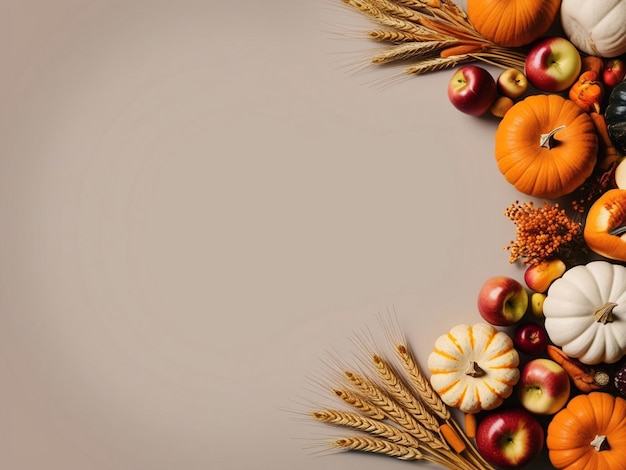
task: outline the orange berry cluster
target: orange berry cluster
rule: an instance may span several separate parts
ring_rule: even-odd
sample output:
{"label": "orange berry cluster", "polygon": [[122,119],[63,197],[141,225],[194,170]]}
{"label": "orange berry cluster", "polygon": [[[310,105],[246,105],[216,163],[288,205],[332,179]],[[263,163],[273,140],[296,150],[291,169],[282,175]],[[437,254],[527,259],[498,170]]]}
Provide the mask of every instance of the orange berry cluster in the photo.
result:
{"label": "orange berry cluster", "polygon": [[519,259],[526,265],[536,264],[540,262],[562,256],[570,249],[572,244],[577,243],[582,235],[582,228],[580,224],[569,218],[565,211],[559,207],[558,203],[550,204],[544,201],[542,206],[535,205],[532,201],[521,204],[517,201],[505,210],[505,216],[516,224],[516,240],[511,241],[506,249],[510,251],[510,262],[513,263]]}

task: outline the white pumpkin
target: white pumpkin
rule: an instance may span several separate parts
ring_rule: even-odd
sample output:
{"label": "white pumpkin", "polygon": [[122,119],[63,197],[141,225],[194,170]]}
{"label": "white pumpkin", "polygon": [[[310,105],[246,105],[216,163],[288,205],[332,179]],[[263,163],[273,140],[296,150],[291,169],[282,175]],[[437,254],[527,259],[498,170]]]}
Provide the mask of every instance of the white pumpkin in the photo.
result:
{"label": "white pumpkin", "polygon": [[554,281],[549,289],[543,305],[545,320],[545,327],[551,341],[562,348],[564,353],[589,365],[601,363],[615,363],[626,354],[626,267],[606,261],[592,261],[585,265],[574,266],[566,271],[562,277]]}
{"label": "white pumpkin", "polygon": [[437,339],[428,360],[428,367],[431,374],[430,380],[433,387],[447,405],[460,409],[463,413],[474,413],[495,408],[511,395],[513,387],[519,380],[519,356],[510,337],[505,333],[486,323],[480,323],[472,326],[458,325]]}
{"label": "white pumpkin", "polygon": [[560,15],[561,25],[566,36],[579,50],[587,54],[608,58],[618,56],[626,52],[626,0],[562,0]]}

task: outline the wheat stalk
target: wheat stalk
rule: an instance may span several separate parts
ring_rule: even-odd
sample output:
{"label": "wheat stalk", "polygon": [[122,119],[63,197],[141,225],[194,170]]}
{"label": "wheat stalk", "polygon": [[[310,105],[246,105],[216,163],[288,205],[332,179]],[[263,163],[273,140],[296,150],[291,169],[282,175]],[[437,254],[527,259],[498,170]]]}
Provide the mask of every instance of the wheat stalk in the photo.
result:
{"label": "wheat stalk", "polygon": [[359,436],[353,437],[346,437],[338,439],[331,444],[337,447],[346,450],[351,450],[383,454],[403,460],[420,460],[426,458],[419,450],[409,447],[389,442],[385,440],[381,439]]}
{"label": "wheat stalk", "polygon": [[445,48],[458,43],[452,40],[445,41],[413,41],[391,46],[382,51],[379,55],[372,57],[371,63],[376,64],[380,64],[389,63],[395,61],[418,57],[425,57],[434,53],[438,53]]}
{"label": "wheat stalk", "polygon": [[351,391],[343,389],[333,389],[335,395],[340,398],[346,403],[366,416],[375,419],[380,420],[385,419],[386,415],[381,409],[373,405],[366,400],[360,397]]}
{"label": "wheat stalk", "polygon": [[434,390],[420,368],[410,350],[403,344],[396,344],[395,349],[396,353],[409,376],[411,380],[411,384],[415,387],[417,393],[425,404],[441,419],[447,421],[451,419],[451,415],[449,409],[438,394]]}
{"label": "wheat stalk", "polygon": [[371,419],[352,412],[347,412],[342,410],[328,409],[313,412],[312,416],[319,421],[333,425],[352,428],[361,431],[366,432],[378,437],[383,437],[397,444],[411,446],[415,449],[419,448],[419,441],[415,439],[412,435],[395,427],[375,419]]}
{"label": "wheat stalk", "polygon": [[435,432],[439,432],[439,425],[437,420],[434,415],[427,411],[423,404],[409,391],[389,364],[376,353],[373,357],[373,361],[376,371],[383,382],[389,395],[394,399],[428,430]]}

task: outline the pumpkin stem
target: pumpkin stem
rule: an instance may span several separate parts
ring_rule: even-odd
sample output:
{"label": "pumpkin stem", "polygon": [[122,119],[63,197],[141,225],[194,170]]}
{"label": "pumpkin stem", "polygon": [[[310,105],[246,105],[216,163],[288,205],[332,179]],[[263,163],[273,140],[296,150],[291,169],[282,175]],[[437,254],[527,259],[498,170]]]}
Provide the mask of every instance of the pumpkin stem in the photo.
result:
{"label": "pumpkin stem", "polygon": [[555,143],[555,139],[554,138],[555,134],[566,127],[565,125],[562,125],[545,134],[541,134],[540,139],[540,146],[549,149],[553,148]]}
{"label": "pumpkin stem", "polygon": [[613,321],[613,316],[612,312],[615,306],[619,305],[612,302],[608,302],[602,306],[597,308],[594,312],[594,319],[598,322],[605,324]]}
{"label": "pumpkin stem", "polygon": [[470,361],[467,368],[465,372],[466,375],[473,377],[480,377],[485,375],[485,371],[481,368],[480,368],[476,362],[477,361]]}
{"label": "pumpkin stem", "polygon": [[607,438],[605,435],[596,435],[594,439],[591,441],[590,445],[597,451],[608,450],[609,446]]}

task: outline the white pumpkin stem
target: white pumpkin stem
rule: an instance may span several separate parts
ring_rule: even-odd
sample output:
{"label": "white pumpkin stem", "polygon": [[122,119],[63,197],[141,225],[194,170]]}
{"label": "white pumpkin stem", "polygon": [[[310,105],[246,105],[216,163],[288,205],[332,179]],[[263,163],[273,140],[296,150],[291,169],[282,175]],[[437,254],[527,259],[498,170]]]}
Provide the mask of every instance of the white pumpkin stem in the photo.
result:
{"label": "white pumpkin stem", "polygon": [[613,321],[613,316],[612,311],[618,304],[611,302],[607,302],[602,306],[597,308],[594,312],[594,319],[598,322],[605,324]]}
{"label": "white pumpkin stem", "polygon": [[480,377],[485,375],[485,371],[481,368],[479,366],[476,361],[471,360],[473,361],[470,361],[467,368],[465,372],[466,375],[473,377]]}
{"label": "white pumpkin stem", "polygon": [[540,146],[549,149],[553,148],[555,140],[554,138],[555,134],[566,127],[565,125],[561,125],[548,133],[541,134],[540,139]]}
{"label": "white pumpkin stem", "polygon": [[609,446],[607,438],[605,435],[596,435],[594,439],[591,441],[590,445],[597,451],[608,450]]}

